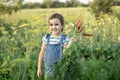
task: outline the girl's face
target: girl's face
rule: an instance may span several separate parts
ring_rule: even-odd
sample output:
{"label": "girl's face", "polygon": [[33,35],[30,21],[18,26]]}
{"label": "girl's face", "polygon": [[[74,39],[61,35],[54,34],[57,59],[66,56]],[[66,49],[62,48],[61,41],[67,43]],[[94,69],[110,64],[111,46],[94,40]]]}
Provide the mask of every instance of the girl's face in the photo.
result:
{"label": "girl's face", "polygon": [[51,30],[52,35],[57,36],[59,36],[61,33],[61,29],[62,31],[63,26],[58,18],[52,18],[54,19],[50,19],[49,22],[50,32]]}

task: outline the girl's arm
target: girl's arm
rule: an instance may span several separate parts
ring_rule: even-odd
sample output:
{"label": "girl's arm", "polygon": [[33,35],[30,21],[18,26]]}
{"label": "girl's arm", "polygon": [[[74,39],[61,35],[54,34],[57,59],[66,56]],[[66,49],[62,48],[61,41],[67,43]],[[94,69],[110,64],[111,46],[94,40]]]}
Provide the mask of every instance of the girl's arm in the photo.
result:
{"label": "girl's arm", "polygon": [[66,37],[65,42],[63,46],[63,54],[65,50],[65,49],[69,47],[71,42],[72,41],[68,39],[70,38]]}
{"label": "girl's arm", "polygon": [[65,49],[69,47],[69,43],[64,43],[63,52],[64,54]]}
{"label": "girl's arm", "polygon": [[45,49],[46,46],[44,42],[42,44],[41,50],[39,54],[38,63],[38,69],[37,74],[39,78],[42,74],[42,69],[41,71],[42,66],[42,62],[44,57]]}
{"label": "girl's arm", "polygon": [[64,45],[64,49],[69,47],[69,43],[65,43]]}

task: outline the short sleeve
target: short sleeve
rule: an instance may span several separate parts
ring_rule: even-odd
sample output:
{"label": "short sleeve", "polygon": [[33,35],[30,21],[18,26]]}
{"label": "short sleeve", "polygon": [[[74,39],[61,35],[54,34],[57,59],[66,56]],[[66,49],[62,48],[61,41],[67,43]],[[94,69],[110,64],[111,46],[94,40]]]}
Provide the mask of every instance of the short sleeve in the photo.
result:
{"label": "short sleeve", "polygon": [[47,37],[46,39],[47,34],[43,37],[42,41],[46,44],[47,44]]}
{"label": "short sleeve", "polygon": [[63,40],[64,45],[65,43],[69,43],[70,41],[68,36],[66,36],[65,40]]}

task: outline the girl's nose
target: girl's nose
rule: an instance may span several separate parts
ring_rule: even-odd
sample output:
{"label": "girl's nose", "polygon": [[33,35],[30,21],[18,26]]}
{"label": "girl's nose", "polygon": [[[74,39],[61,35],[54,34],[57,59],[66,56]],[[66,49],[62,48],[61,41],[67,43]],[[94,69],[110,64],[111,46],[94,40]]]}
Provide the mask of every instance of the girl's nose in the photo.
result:
{"label": "girl's nose", "polygon": [[54,26],[53,24],[52,28],[56,28],[55,24]]}

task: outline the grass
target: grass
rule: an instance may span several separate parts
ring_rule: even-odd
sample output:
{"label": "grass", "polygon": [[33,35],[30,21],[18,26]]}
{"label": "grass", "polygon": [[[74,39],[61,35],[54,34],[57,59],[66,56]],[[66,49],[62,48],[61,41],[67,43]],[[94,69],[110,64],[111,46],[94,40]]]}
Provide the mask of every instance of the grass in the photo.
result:
{"label": "grass", "polygon": [[[65,30],[68,35],[72,35],[74,29],[73,28],[74,23],[80,18],[84,19],[83,20],[83,25],[85,25],[86,26],[83,32],[85,31],[86,32],[94,34],[94,36],[90,38],[89,37],[77,36],[80,37],[79,42],[74,45],[68,50],[69,52],[70,53],[66,52],[66,55],[71,54],[75,56],[68,57],[71,59],[69,61],[65,56],[65,58],[68,62],[73,59],[75,61],[70,61],[73,62],[78,62],[77,60],[82,58],[75,58],[78,57],[79,53],[81,53],[80,56],[89,55],[95,55],[99,56],[100,55],[104,55],[98,60],[89,58],[87,59],[91,61],[84,61],[81,65],[86,66],[86,68],[82,67],[83,75],[86,75],[81,78],[88,80],[87,76],[91,76],[92,77],[89,77],[93,80],[94,76],[93,78],[92,76],[97,75],[95,71],[99,69],[99,65],[101,70],[99,74],[101,77],[103,72],[106,76],[108,73],[102,69],[106,69],[102,66],[108,65],[106,66],[109,67],[108,63],[112,64],[113,64],[112,60],[108,60],[107,64],[104,65],[103,60],[101,59],[105,56],[109,57],[110,56],[116,57],[117,54],[119,59],[119,51],[120,53],[119,45],[116,40],[117,36],[116,35],[120,34],[120,30],[119,26],[120,24],[118,19],[114,16],[104,15],[102,19],[101,17],[100,20],[95,20],[94,15],[90,12],[90,8],[86,7],[77,7],[75,8],[67,8],[37,9],[27,9],[21,10],[16,13],[14,13],[11,15],[6,14],[2,16],[0,16],[1,20],[0,27],[0,32],[1,36],[0,43],[0,70],[1,74],[0,72],[0,79],[7,80],[11,80],[16,79],[21,80],[19,79],[34,80],[39,80],[36,75],[37,64],[37,60],[39,52],[41,46],[41,42],[42,38],[44,35],[48,30],[48,18],[53,12],[57,12],[62,13],[65,19],[66,26]],[[74,71],[72,72],[77,71],[76,64],[74,64],[73,63],[74,67],[71,64],[71,70]],[[114,70],[115,65],[111,65],[109,70],[107,71],[109,72],[113,70]],[[116,11],[120,12],[119,8],[120,9],[119,7],[114,7]],[[99,61],[103,63],[101,66],[97,62]],[[61,68],[61,65],[66,67],[68,67],[60,63],[60,66],[57,66]],[[115,42],[115,43],[110,39],[112,39],[117,42]],[[65,59],[62,63],[66,63]],[[26,66],[19,66],[20,64]],[[76,70],[72,70],[73,68],[76,68]],[[116,65],[120,65],[117,63],[116,61]],[[116,67],[115,71],[118,71]],[[94,73],[92,68],[93,69],[95,69]],[[117,76],[119,80],[120,77],[118,76]],[[39,79],[43,80],[43,78]],[[75,55],[73,54],[78,53]],[[77,64],[79,66],[80,64]],[[97,67],[94,66],[98,65],[97,66]],[[59,70],[58,67],[57,70]],[[92,71],[93,75],[91,73]],[[88,73],[89,70],[89,75]],[[116,73],[117,74],[120,72]]]}

